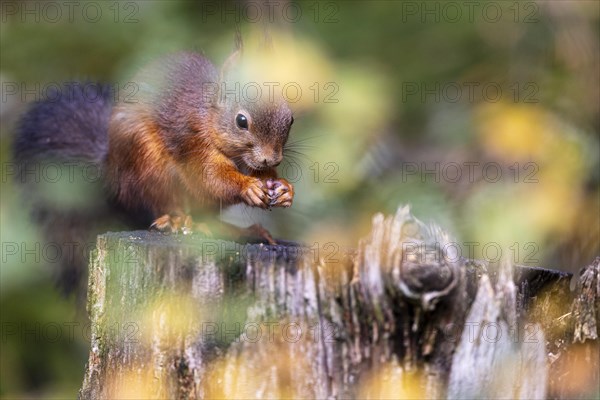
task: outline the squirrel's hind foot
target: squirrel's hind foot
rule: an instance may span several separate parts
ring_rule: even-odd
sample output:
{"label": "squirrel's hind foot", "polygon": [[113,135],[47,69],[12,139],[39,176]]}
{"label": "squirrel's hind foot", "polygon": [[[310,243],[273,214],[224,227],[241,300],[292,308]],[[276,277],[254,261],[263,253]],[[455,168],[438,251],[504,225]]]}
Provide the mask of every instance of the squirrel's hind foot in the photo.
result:
{"label": "squirrel's hind foot", "polygon": [[266,242],[271,245],[277,245],[277,242],[273,238],[269,231],[260,224],[254,224],[248,227],[244,228],[225,222],[223,222],[223,226],[226,230],[225,235],[234,240],[240,241],[246,239],[259,239]]}
{"label": "squirrel's hind foot", "polygon": [[256,237],[265,240],[268,244],[273,245],[277,245],[276,241],[273,238],[269,231],[260,224],[254,224],[246,228],[241,228],[241,233],[243,236]]}
{"label": "squirrel's hind foot", "polygon": [[[174,213],[172,214],[165,214],[155,220],[150,227],[150,230],[154,230],[166,233],[177,233],[190,234],[194,232],[203,234],[208,237],[213,237],[212,231],[206,223],[194,223],[191,216],[180,213]],[[224,231],[217,229],[217,233],[224,234],[234,239],[249,238],[257,238],[267,242],[268,244],[273,245],[277,244],[268,230],[259,224],[254,224],[246,228],[241,228],[228,223],[223,223]]]}
{"label": "squirrel's hind foot", "polygon": [[188,234],[192,232],[192,226],[193,224],[192,219],[189,215],[185,215],[180,213],[176,213],[172,214],[165,214],[155,220],[150,226],[150,230],[156,230],[162,232],[179,233]]}
{"label": "squirrel's hind foot", "polygon": [[212,233],[207,224],[201,223],[194,223],[190,215],[179,213],[174,213],[172,214],[166,214],[156,219],[150,226],[150,230],[156,230],[161,232],[182,233],[185,235],[195,232],[200,233],[208,237],[213,237]]}

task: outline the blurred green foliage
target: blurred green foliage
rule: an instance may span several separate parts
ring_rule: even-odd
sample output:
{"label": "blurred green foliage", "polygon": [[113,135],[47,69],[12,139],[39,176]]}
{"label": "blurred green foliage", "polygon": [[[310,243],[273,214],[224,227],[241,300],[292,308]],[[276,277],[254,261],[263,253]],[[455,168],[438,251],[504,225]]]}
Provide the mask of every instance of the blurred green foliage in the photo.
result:
{"label": "blurred green foliage", "polygon": [[[599,233],[599,52],[599,3],[595,1],[502,2],[480,1],[469,14],[469,6],[458,1],[460,18],[443,2],[371,1],[367,3],[302,1],[297,4],[303,15],[286,19],[276,12],[272,32],[276,50],[279,39],[294,56],[285,68],[300,74],[297,80],[315,76],[325,95],[325,83],[335,83],[334,103],[320,101],[299,104],[291,141],[308,139],[299,148],[305,155],[282,167],[284,174],[296,176],[297,197],[293,208],[266,213],[243,209],[229,211],[224,217],[245,224],[261,221],[279,236],[299,241],[350,245],[367,232],[373,212],[393,213],[399,204],[409,203],[418,217],[435,221],[451,230],[460,241],[480,243],[475,256],[482,258],[481,249],[486,242],[520,251],[515,260],[575,271],[598,253]],[[178,50],[200,50],[219,65],[232,49],[236,15],[241,16],[242,32],[261,32],[263,25],[240,14],[247,3],[155,0],[132,2],[78,2],[71,21],[64,6],[59,19],[41,2],[3,1],[0,30],[2,101],[1,145],[2,171],[0,215],[3,257],[8,255],[5,243],[35,244],[39,237],[29,224],[6,166],[10,162],[9,147],[15,122],[27,103],[38,96],[22,91],[56,82],[86,79],[108,82],[126,82],[140,66],[159,56]],[[81,328],[73,341],[25,340],[20,329],[11,335],[9,325],[77,321],[83,325],[85,318],[74,315],[74,303],[55,296],[47,264],[11,257],[1,262],[2,340],[0,395],[33,397],[74,396],[81,382],[87,352]],[[441,168],[456,162],[467,172],[464,162],[502,165],[504,177],[498,183],[479,178],[456,183],[442,176],[413,173],[426,162],[430,170],[437,161]],[[468,85],[501,87],[501,100],[489,100],[477,88],[470,99]],[[83,11],[87,6],[101,9],[102,16],[94,23]],[[526,182],[529,163],[535,163],[537,182]],[[16,94],[7,90],[15,82],[20,87]],[[463,91],[456,99],[456,85]],[[490,15],[482,11],[491,4]],[[23,14],[24,7],[35,11]],[[498,8],[502,17],[493,17]]]}

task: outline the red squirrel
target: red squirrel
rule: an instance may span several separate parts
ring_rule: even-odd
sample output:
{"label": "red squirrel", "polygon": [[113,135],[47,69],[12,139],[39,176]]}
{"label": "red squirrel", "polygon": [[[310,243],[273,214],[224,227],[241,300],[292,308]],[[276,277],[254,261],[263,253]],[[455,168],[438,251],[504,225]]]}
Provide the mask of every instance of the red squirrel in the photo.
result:
{"label": "red squirrel", "polygon": [[[210,61],[198,54],[183,53],[151,65],[134,80],[140,86],[139,99],[135,102],[121,102],[114,107],[108,128],[109,148],[106,160],[107,184],[116,201],[126,209],[148,208],[154,219],[152,226],[160,230],[187,231],[194,228],[190,215],[200,210],[241,203],[260,208],[291,206],[294,194],[293,186],[284,179],[278,178],[276,167],[280,164],[293,120],[292,112],[283,98],[246,99],[234,90],[240,86],[230,85],[235,92],[227,91],[228,75],[240,56],[240,48],[226,62],[220,74]],[[270,242],[275,243],[265,230],[254,229]]]}
{"label": "red squirrel", "polygon": [[[224,91],[240,61],[242,46],[238,39],[235,52],[228,58],[220,72],[204,55],[187,52],[173,55],[153,63],[139,73],[133,81],[139,92],[128,100],[112,102],[113,91],[102,85],[95,85],[95,97],[85,93],[81,86],[73,88],[68,95],[34,103],[20,120],[14,145],[14,157],[19,166],[19,180],[28,191],[27,197],[34,205],[35,220],[42,225],[47,240],[64,246],[65,241],[94,241],[96,235],[114,227],[107,220],[118,218],[124,229],[154,228],[163,231],[176,232],[205,231],[205,225],[192,222],[191,215],[199,214],[209,218],[216,216],[219,207],[242,203],[258,208],[291,207],[294,196],[293,185],[277,175],[276,168],[282,160],[293,119],[289,106],[282,98],[249,100],[237,94]],[[27,172],[38,163],[50,162],[82,162],[96,166],[101,170],[102,180],[76,189],[99,193],[79,209],[70,209],[49,203]],[[87,254],[75,254],[63,259],[60,282],[68,289],[73,288],[86,270]],[[271,243],[275,243],[269,233],[257,224],[249,230]]]}

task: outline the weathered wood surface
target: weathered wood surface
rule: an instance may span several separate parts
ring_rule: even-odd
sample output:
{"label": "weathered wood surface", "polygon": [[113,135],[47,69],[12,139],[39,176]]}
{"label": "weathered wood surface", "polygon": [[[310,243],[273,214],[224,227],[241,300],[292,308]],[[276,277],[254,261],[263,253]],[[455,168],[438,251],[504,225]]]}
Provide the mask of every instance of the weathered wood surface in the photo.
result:
{"label": "weathered wood surface", "polygon": [[[91,351],[80,398],[430,398],[585,398],[596,395],[599,380],[597,355],[600,287],[599,259],[583,271],[575,291],[570,290],[570,275],[542,269],[515,267],[506,262],[497,267],[453,256],[450,237],[437,227],[425,225],[413,218],[405,207],[392,217],[374,216],[372,234],[360,242],[356,251],[339,255],[337,262],[326,262],[311,249],[289,243],[284,246],[234,243],[191,236],[170,236],[147,232],[108,233],[99,237],[89,276],[88,309],[92,323]],[[572,382],[579,367],[590,371],[585,382]]]}

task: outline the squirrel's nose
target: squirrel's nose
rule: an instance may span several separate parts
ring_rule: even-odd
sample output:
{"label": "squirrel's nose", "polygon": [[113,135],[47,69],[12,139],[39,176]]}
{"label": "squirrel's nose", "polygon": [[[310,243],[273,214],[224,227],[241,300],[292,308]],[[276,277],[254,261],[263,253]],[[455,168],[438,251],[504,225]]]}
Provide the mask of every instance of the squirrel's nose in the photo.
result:
{"label": "squirrel's nose", "polygon": [[281,162],[283,157],[281,156],[283,155],[277,155],[272,158],[273,159],[267,160],[266,157],[263,161],[263,163],[265,166],[272,167],[277,167]]}
{"label": "squirrel's nose", "polygon": [[268,167],[275,167],[279,165],[281,161],[282,160],[272,160],[268,161],[267,159],[264,159],[263,162],[264,165]]}

